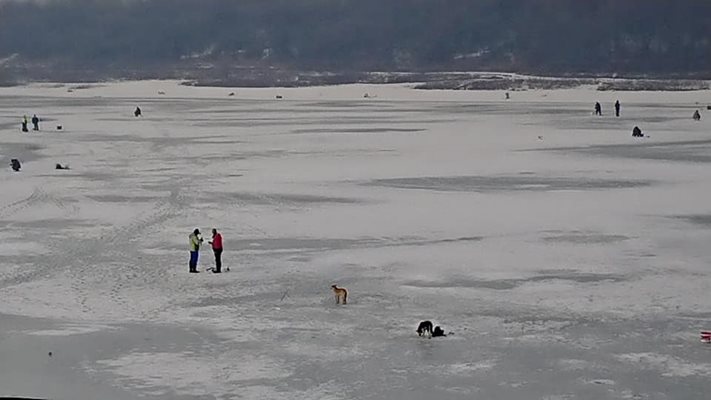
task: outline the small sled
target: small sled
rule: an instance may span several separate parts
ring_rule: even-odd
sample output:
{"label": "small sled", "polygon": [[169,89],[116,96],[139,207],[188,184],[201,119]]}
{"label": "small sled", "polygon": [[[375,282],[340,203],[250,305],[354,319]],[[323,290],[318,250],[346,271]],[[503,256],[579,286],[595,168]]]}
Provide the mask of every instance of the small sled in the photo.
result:
{"label": "small sled", "polygon": [[701,342],[706,343],[711,343],[711,331],[701,331]]}

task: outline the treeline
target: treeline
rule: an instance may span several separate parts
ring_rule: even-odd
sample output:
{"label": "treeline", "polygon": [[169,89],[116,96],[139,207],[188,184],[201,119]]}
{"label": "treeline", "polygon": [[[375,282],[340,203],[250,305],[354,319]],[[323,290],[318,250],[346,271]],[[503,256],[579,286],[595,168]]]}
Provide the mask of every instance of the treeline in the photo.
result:
{"label": "treeline", "polygon": [[711,1],[691,0],[269,0],[46,0],[39,1],[0,1],[0,68],[4,58],[17,54],[12,63],[25,63],[56,68],[120,71],[190,63],[216,66],[257,65],[296,69],[421,71],[432,70],[493,70],[538,73],[624,73],[681,75],[711,72]]}

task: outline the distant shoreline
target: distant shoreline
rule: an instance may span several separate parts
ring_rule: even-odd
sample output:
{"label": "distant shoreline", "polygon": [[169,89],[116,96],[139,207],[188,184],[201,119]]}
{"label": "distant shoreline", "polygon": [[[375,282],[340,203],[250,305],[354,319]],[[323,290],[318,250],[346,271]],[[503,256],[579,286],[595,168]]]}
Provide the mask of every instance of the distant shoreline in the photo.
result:
{"label": "distant shoreline", "polygon": [[686,77],[644,76],[574,75],[550,76],[501,72],[334,72],[296,71],[267,68],[236,68],[225,74],[219,74],[210,67],[202,71],[184,71],[161,74],[131,72],[117,73],[118,78],[112,78],[95,72],[77,71],[69,71],[51,76],[37,71],[10,71],[0,68],[0,86],[17,86],[31,83],[46,82],[99,83],[120,80],[182,80],[186,86],[206,87],[287,88],[341,85],[346,84],[413,84],[415,89],[432,90],[492,90],[513,91],[536,90],[571,89],[582,87],[589,87],[599,91],[694,91],[711,89],[711,80]]}
{"label": "distant shoreline", "polygon": [[248,77],[232,80],[206,79],[187,79],[184,85],[216,87],[302,87],[347,84],[382,84],[405,83],[415,84],[414,89],[431,90],[496,90],[511,91],[534,90],[572,89],[585,86],[594,87],[600,91],[691,91],[711,89],[711,81],[702,79],[642,77],[577,76],[545,76],[498,72],[378,72],[352,73],[297,73],[289,79],[277,79],[267,85],[257,84],[258,80]]}

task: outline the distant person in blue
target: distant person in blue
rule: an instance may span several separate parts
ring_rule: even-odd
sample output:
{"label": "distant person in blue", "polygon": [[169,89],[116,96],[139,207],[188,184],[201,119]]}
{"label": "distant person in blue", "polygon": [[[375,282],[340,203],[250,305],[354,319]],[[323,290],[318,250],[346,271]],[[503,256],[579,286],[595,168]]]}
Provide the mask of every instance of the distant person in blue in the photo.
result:
{"label": "distant person in blue", "polygon": [[196,228],[193,233],[189,235],[190,257],[189,266],[190,270],[188,271],[191,273],[196,273],[200,272],[197,269],[198,261],[200,246],[203,241],[202,237],[200,235],[200,231]]}

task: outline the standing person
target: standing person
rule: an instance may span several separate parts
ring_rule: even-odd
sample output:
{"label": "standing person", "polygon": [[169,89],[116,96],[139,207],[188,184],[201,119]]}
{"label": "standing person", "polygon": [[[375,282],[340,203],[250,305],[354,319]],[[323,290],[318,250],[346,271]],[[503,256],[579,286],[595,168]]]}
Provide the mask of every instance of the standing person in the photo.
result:
{"label": "standing person", "polygon": [[196,228],[193,233],[189,235],[190,255],[189,268],[190,268],[189,273],[196,273],[200,272],[197,269],[199,253],[200,246],[203,240],[200,236],[200,231]]}
{"label": "standing person", "polygon": [[223,243],[222,236],[214,227],[212,230],[212,240],[208,242],[212,245],[215,258],[215,267],[213,270],[214,273],[221,273],[222,263],[221,258],[223,250]]}
{"label": "standing person", "polygon": [[32,117],[31,121],[33,125],[33,130],[35,131],[39,131],[39,123],[40,121],[36,114]]}
{"label": "standing person", "polygon": [[614,105],[615,109],[616,117],[619,117],[620,115],[620,110],[621,106],[619,100],[617,100]]}
{"label": "standing person", "polygon": [[24,115],[21,123],[22,125],[22,132],[28,132],[28,119],[26,115]]}
{"label": "standing person", "polygon": [[596,102],[595,105],[595,115],[603,116],[602,115],[601,104],[598,102]]}

